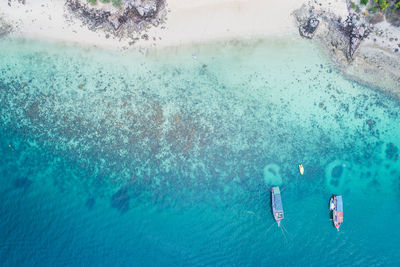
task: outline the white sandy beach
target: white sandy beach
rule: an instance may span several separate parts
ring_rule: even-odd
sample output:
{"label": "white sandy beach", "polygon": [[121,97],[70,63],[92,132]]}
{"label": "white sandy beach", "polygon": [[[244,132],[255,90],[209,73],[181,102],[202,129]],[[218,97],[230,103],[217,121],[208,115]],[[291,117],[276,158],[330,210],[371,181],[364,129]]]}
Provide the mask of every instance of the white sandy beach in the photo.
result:
{"label": "white sandy beach", "polygon": [[[287,0],[277,1],[255,0],[203,0],[199,1],[177,0],[168,0],[167,5],[168,12],[166,24],[148,29],[149,40],[139,40],[134,47],[165,46],[171,46],[220,40],[261,38],[273,35],[285,35],[297,33],[297,28],[291,13],[302,5],[307,0]],[[37,1],[27,0],[25,6],[14,1],[9,7],[6,0],[2,0],[0,4],[0,15],[15,28],[13,35],[32,39],[43,39],[66,42],[81,43],[92,46],[111,48],[121,48],[129,46],[129,40],[119,40],[112,37],[106,38],[103,32],[93,32],[85,26],[66,9],[64,1],[60,0]]]}
{"label": "white sandy beach", "polygon": [[[64,0],[26,0],[25,6],[13,0],[10,7],[7,0],[1,0],[0,5],[0,18],[13,27],[12,36],[30,39],[47,40],[51,41],[117,50],[137,50],[144,52],[150,48],[161,49],[167,47],[178,49],[182,46],[208,43],[219,41],[243,40],[248,41],[279,37],[300,38],[297,21],[293,13],[306,3],[307,12],[311,7],[314,14],[321,16],[325,14],[333,14],[337,18],[345,19],[349,13],[348,5],[346,0],[317,1],[311,0],[282,0],[278,1],[260,0],[167,0],[167,7],[168,12],[165,23],[150,28],[145,32],[138,33],[134,42],[132,38],[119,38],[107,33],[101,29],[94,31],[90,30],[85,24],[66,7]],[[400,32],[394,27],[385,22],[375,25],[375,31],[360,46],[358,54],[350,64],[342,52],[332,55],[331,43],[326,40],[328,30],[326,23],[321,23],[315,39],[323,46],[337,67],[347,76],[373,86],[381,88],[393,95],[398,95],[399,81],[399,58],[397,52],[400,45],[397,41],[400,37]],[[148,38],[140,38],[143,34],[147,34]]]}

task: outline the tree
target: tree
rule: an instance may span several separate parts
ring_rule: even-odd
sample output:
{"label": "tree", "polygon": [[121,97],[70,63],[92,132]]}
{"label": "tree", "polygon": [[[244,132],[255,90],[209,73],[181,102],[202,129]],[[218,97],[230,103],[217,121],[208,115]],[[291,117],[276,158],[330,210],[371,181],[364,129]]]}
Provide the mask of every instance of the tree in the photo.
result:
{"label": "tree", "polygon": [[383,11],[387,9],[387,7],[391,4],[389,3],[385,0],[379,0],[379,8]]}

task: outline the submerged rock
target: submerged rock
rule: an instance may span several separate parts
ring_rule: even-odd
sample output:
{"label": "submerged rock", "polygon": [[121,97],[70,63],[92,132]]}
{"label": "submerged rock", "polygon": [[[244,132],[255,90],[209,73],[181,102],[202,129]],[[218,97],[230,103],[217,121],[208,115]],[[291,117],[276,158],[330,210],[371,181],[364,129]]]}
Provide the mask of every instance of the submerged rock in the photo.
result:
{"label": "submerged rock", "polygon": [[264,181],[267,186],[279,186],[281,185],[283,181],[281,176],[280,173],[280,167],[276,164],[269,164],[265,166],[263,171],[264,173]]}
{"label": "submerged rock", "polygon": [[129,207],[130,197],[128,193],[128,191],[126,187],[123,187],[114,194],[112,195],[111,202],[111,206],[116,209],[122,213],[124,213],[128,211]]}
{"label": "submerged rock", "polygon": [[332,176],[333,178],[337,178],[341,177],[341,176],[343,172],[343,167],[340,165],[336,166],[332,169],[331,177]]}
{"label": "submerged rock", "polygon": [[31,186],[33,182],[33,181],[25,177],[21,177],[23,178],[17,178],[14,182],[14,183],[15,188],[21,189],[25,189]]}
{"label": "submerged rock", "polygon": [[388,143],[390,144],[387,144],[385,152],[386,154],[386,158],[389,159],[395,158],[395,156],[396,156],[398,152],[398,148],[392,143]]}
{"label": "submerged rock", "polygon": [[89,197],[91,198],[88,198],[85,204],[85,206],[89,209],[87,210],[92,210],[95,204],[95,199],[93,197]]}
{"label": "submerged rock", "polygon": [[299,29],[300,35],[307,38],[312,38],[319,25],[319,20],[313,17],[311,17],[307,20],[306,24],[300,26]]}

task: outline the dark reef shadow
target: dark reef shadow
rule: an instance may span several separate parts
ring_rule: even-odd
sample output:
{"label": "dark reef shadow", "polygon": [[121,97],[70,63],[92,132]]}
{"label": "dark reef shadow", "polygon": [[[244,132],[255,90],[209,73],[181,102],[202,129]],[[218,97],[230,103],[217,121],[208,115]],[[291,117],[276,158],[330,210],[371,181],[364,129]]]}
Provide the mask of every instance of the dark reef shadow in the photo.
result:
{"label": "dark reef shadow", "polygon": [[88,210],[92,210],[94,208],[95,202],[95,198],[91,197],[89,197],[86,202],[85,205],[86,206]]}
{"label": "dark reef shadow", "polygon": [[122,188],[112,195],[111,202],[111,206],[119,211],[119,212],[124,213],[128,211],[129,209],[130,195],[129,197],[128,191],[126,187],[122,187]]}
{"label": "dark reef shadow", "polygon": [[335,166],[332,170],[331,176],[334,178],[338,178],[342,176],[343,171],[343,167],[339,165],[337,166]]}
{"label": "dark reef shadow", "polygon": [[18,189],[26,189],[30,187],[32,184],[34,182],[26,177],[21,177],[23,178],[18,178],[14,180],[14,187]]}

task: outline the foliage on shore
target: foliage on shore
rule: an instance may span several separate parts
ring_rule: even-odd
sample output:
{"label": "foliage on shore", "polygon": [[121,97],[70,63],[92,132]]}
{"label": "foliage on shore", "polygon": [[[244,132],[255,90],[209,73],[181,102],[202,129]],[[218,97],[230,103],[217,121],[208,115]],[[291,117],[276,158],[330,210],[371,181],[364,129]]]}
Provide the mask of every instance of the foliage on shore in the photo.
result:
{"label": "foliage on shore", "polygon": [[373,21],[376,16],[381,17],[380,21],[384,17],[395,26],[400,26],[400,0],[350,0],[350,7],[356,11],[357,13],[361,13],[365,16]]}
{"label": "foliage on shore", "polygon": [[[99,2],[104,3],[110,3],[114,6],[117,7],[121,7],[122,3],[122,0],[99,0]],[[97,4],[97,0],[87,0],[88,3],[92,5],[96,5]]]}
{"label": "foliage on shore", "polygon": [[362,6],[363,6],[367,7],[368,11],[374,12],[383,11],[381,12],[388,10],[388,9],[392,12],[400,12],[400,0],[359,0],[359,5],[355,2],[350,0],[350,4],[352,8],[357,10],[361,10]]}

